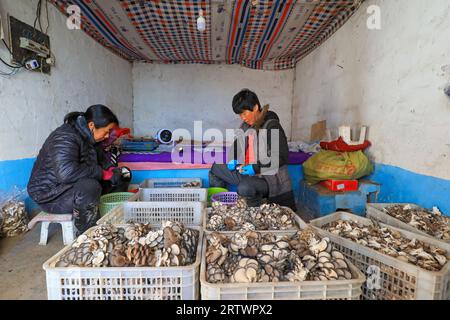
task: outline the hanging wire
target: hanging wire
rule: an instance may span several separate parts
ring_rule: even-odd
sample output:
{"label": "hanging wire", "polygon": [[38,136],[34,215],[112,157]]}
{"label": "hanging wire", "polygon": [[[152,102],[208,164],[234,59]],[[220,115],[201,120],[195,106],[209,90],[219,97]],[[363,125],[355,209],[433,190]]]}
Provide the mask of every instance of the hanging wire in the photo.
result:
{"label": "hanging wire", "polygon": [[[5,62],[0,56],[0,60],[6,65],[11,68],[20,68],[24,66],[23,64],[18,63],[18,65],[15,65],[15,66]],[[7,49],[11,55],[12,57],[12,51],[9,47],[4,39],[2,39],[2,41]]]}
{"label": "hanging wire", "polygon": [[2,70],[0,70],[0,76],[7,78],[16,74],[19,72],[19,68],[15,68],[17,69],[10,70],[9,73],[7,73]]}
{"label": "hanging wire", "polygon": [[41,18],[41,12],[42,0],[38,0],[37,6],[36,9],[36,14],[33,26],[33,37],[35,36],[36,32],[36,24],[39,20],[39,25],[42,33]]}
{"label": "hanging wire", "polygon": [[11,55],[12,55],[12,51],[11,50],[4,39],[2,39],[2,41],[4,44],[6,48],[7,48]]}
{"label": "hanging wire", "polygon": [[36,14],[33,26],[34,29],[36,29],[36,27],[37,21],[40,26],[41,31],[42,31],[41,20],[41,12],[42,0],[38,0],[37,6],[36,9]]}
{"label": "hanging wire", "polygon": [[45,32],[46,35],[48,32],[49,24],[49,20],[48,5],[48,1],[46,1],[46,14],[47,24]]}
{"label": "hanging wire", "polygon": [[8,67],[14,69],[19,69],[22,67],[20,66],[14,66],[8,63],[0,57],[0,61]]}
{"label": "hanging wire", "polygon": [[39,4],[38,2],[39,7],[38,18],[39,28],[41,32],[43,32],[41,19],[42,13],[41,15],[42,7],[42,0],[39,0]]}

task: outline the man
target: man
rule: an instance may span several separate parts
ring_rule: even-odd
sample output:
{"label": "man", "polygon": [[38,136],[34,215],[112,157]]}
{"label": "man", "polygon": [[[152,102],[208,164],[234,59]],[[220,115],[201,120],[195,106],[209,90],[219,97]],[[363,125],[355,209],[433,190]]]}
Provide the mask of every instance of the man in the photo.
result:
{"label": "man", "polygon": [[228,157],[228,164],[214,164],[209,174],[209,182],[211,187],[226,187],[226,184],[237,185],[237,193],[246,199],[249,206],[259,206],[266,197],[269,202],[289,207],[296,211],[295,201],[288,172],[288,149],[287,138],[276,113],[270,111],[268,106],[262,107],[256,94],[248,89],[244,89],[234,96],[232,103],[233,110],[243,121],[240,132],[235,141]]}

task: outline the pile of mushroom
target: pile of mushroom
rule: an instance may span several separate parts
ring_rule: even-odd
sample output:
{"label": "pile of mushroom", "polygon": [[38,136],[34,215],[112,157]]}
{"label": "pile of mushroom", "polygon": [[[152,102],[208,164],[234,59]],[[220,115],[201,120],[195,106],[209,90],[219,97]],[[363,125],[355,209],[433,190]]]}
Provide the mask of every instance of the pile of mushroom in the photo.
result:
{"label": "pile of mushroom", "polygon": [[348,265],[341,253],[334,250],[328,238],[321,239],[311,230],[304,230],[291,235],[277,235],[270,233],[264,234],[254,231],[243,232],[226,235],[214,232],[207,236],[206,263],[207,281],[211,283],[246,283],[287,281],[340,280],[352,279],[352,274]]}
{"label": "pile of mushroom", "polygon": [[372,225],[364,225],[355,221],[343,220],[339,220],[320,227],[334,234],[351,240],[359,244],[363,245],[380,252],[430,271],[440,271],[450,258],[446,250],[434,246],[415,239],[408,239],[404,237],[398,232],[386,227],[383,227],[374,221]]}
{"label": "pile of mushroom", "polygon": [[238,231],[261,230],[287,230],[296,229],[293,213],[288,209],[275,204],[264,204],[259,207],[248,207],[244,199],[240,198],[235,206],[230,207],[219,202],[213,202],[211,213],[208,218],[207,227],[207,231]]}
{"label": "pile of mushroom", "polygon": [[395,205],[384,208],[384,211],[391,216],[420,230],[438,239],[446,241],[450,241],[450,218],[445,216],[435,207],[432,212],[421,208],[413,208],[409,205]]}
{"label": "pile of mushroom", "polygon": [[190,181],[192,182],[188,182],[181,185],[182,188],[199,188],[201,187],[201,183],[197,181]]}
{"label": "pile of mushroom", "polygon": [[18,201],[9,201],[3,205],[0,211],[0,236],[13,237],[22,234],[28,230],[28,220],[24,202]]}
{"label": "pile of mushroom", "polygon": [[129,224],[123,227],[116,227],[110,224],[102,224],[89,232],[78,237],[69,250],[64,253],[56,264],[57,267],[79,266],[84,267],[140,267],[149,266],[154,267],[185,266],[195,262],[199,234],[197,230],[189,229],[177,222],[165,221],[160,229],[153,229],[147,224]]}

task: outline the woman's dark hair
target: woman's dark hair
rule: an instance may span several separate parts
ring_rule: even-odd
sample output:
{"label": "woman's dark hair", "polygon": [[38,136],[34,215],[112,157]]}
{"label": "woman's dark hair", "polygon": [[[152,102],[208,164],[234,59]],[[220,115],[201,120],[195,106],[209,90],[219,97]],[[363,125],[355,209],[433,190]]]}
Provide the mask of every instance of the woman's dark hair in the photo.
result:
{"label": "woman's dark hair", "polygon": [[75,121],[77,117],[81,115],[85,117],[87,123],[93,122],[96,128],[102,128],[107,126],[112,123],[119,125],[118,119],[114,113],[107,107],[103,105],[97,104],[98,105],[93,105],[88,108],[85,112],[73,112],[66,115],[64,119],[64,123],[71,123]]}
{"label": "woman's dark hair", "polygon": [[254,106],[258,104],[258,108],[261,112],[261,106],[258,98],[256,94],[248,89],[243,89],[233,97],[232,105],[233,109],[233,110],[236,114],[240,114],[245,110],[253,111]]}

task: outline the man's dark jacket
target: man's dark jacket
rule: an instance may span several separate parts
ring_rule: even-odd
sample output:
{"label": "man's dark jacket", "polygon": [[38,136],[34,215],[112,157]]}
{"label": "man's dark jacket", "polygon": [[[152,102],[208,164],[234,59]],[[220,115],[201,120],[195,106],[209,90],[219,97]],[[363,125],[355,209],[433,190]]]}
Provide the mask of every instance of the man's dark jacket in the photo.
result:
{"label": "man's dark jacket", "polygon": [[[240,127],[245,133],[250,129],[254,129],[257,133],[257,138],[255,142],[255,151],[260,147],[259,140],[264,138],[266,150],[262,153],[274,160],[276,156],[279,162],[278,167],[274,170],[269,170],[272,164],[271,161],[263,164],[257,155],[257,161],[253,166],[255,173],[263,178],[267,181],[269,188],[269,201],[280,205],[289,207],[295,210],[296,206],[291,183],[288,171],[288,163],[289,149],[286,135],[280,123],[278,115],[274,112],[269,110],[268,106],[265,106],[262,111],[262,115],[259,121],[252,126],[250,126],[244,122]],[[244,163],[245,151],[248,147],[248,137],[246,137],[245,145],[241,142],[244,140],[239,138],[235,140],[231,151],[235,151],[229,155],[228,160],[237,159],[240,163]],[[271,154],[272,146],[271,136],[273,130],[278,130],[278,155]],[[262,135],[261,129],[266,129],[266,134]]]}

